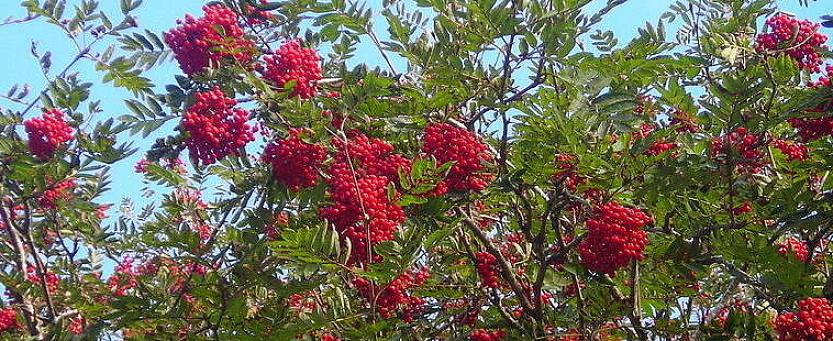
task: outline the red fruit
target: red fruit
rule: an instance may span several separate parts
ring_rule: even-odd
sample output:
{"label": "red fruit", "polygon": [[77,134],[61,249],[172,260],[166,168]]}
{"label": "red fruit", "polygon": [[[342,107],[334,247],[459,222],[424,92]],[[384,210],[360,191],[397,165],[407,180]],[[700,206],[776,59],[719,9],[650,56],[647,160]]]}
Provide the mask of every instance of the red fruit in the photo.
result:
{"label": "red fruit", "polygon": [[248,124],[248,112],[242,109],[235,109],[236,100],[226,97],[219,88],[216,87],[209,91],[194,94],[194,102],[183,116],[181,124],[183,131],[188,133],[186,144],[192,157],[206,164],[212,164],[224,157],[231,154],[236,154],[250,142],[254,140],[252,128]]}
{"label": "red fruit", "polygon": [[559,183],[563,183],[566,188],[570,191],[575,192],[578,186],[584,184],[587,179],[576,172],[576,163],[575,156],[571,154],[562,154],[556,154],[556,168],[560,169],[553,174],[552,179]]}
{"label": "red fruit", "polygon": [[497,261],[497,258],[493,255],[487,252],[479,252],[475,254],[476,268],[482,284],[487,287],[492,288],[501,288],[501,283]]}
{"label": "red fruit", "polygon": [[280,48],[264,58],[265,66],[265,70],[262,71],[263,77],[277,87],[283,89],[288,82],[295,82],[291,95],[293,97],[297,96],[306,99],[313,97],[317,91],[318,85],[318,81],[322,79],[322,72],[320,64],[320,59],[316,51],[312,49],[302,47],[300,41],[296,40],[290,40],[282,45]]}
{"label": "red fruit", "polygon": [[644,249],[648,242],[647,233],[641,229],[652,222],[651,218],[639,209],[625,207],[615,202],[598,205],[594,210],[594,215],[585,222],[587,229],[586,238],[579,243],[578,250],[583,264],[589,269],[596,272],[614,275],[616,270],[627,265],[632,261],[642,260],[644,256]]}
{"label": "red fruit", "polygon": [[783,255],[791,254],[798,260],[802,262],[806,261],[809,255],[809,251],[806,244],[798,239],[790,237],[779,243],[776,245],[779,247],[778,252]]}
{"label": "red fruit", "polygon": [[827,299],[823,298],[808,298],[798,302],[798,312],[784,312],[778,315],[774,322],[774,329],[778,333],[780,341],[818,341],[833,340],[833,311]]}
{"label": "red fruit", "polygon": [[56,150],[64,143],[72,139],[73,130],[64,119],[62,110],[57,109],[52,109],[45,112],[41,117],[29,119],[24,122],[24,127],[28,137],[28,146],[31,153],[39,159],[44,160],[51,158]]}
{"label": "red fruit", "polygon": [[79,335],[83,334],[86,323],[86,321],[83,317],[79,315],[71,319],[69,325],[67,326],[67,330],[71,333],[75,335]]}
{"label": "red fruit", "polygon": [[710,146],[710,156],[721,163],[727,163],[731,157],[733,159],[737,170],[743,173],[759,173],[765,164],[763,158],[764,154],[761,148],[766,145],[756,135],[748,133],[745,127],[740,127],[728,134],[712,140]]}
{"label": "red fruit", "polygon": [[371,255],[373,246],[379,242],[393,240],[395,231],[405,220],[404,210],[392,201],[388,193],[390,185],[397,183],[399,168],[407,172],[410,168],[410,161],[399,155],[391,153],[394,147],[378,139],[370,139],[363,135],[355,133],[346,141],[334,140],[333,145],[339,151],[334,157],[334,161],[327,170],[328,195],[332,203],[319,211],[320,217],[332,224],[342,237],[350,240],[352,245],[351,263],[362,263],[378,261],[379,255]]}
{"label": "red fruit", "polygon": [[801,68],[814,73],[819,72],[822,64],[822,58],[819,52],[826,41],[827,36],[819,32],[821,25],[805,20],[799,20],[787,14],[780,13],[766,20],[766,24],[771,32],[759,35],[756,40],[758,51],[775,51],[779,54],[785,54],[791,57]]}
{"label": "red fruit", "polygon": [[801,161],[807,159],[808,155],[808,148],[802,144],[802,143],[784,140],[774,140],[773,145],[783,153],[791,161]]}
{"label": "red fruit", "polygon": [[12,307],[7,307],[0,310],[0,332],[11,331],[20,328],[20,325],[18,324],[16,311]]}
{"label": "red fruit", "polygon": [[315,186],[318,178],[318,174],[326,155],[325,149],[321,146],[304,142],[300,138],[303,130],[295,129],[291,129],[289,138],[274,142],[266,146],[262,159],[266,163],[270,164],[274,178],[279,182],[293,191],[297,191],[306,188]]}
{"label": "red fruit", "polygon": [[503,331],[498,329],[493,331],[482,329],[476,329],[471,332],[470,337],[470,341],[501,341],[507,334]]}
{"label": "red fruit", "polygon": [[380,287],[366,279],[357,277],[353,280],[353,284],[365,300],[370,301],[375,300],[375,306],[380,315],[384,318],[390,318],[398,314],[401,319],[405,322],[409,322],[413,321],[414,315],[418,314],[422,311],[424,304],[423,299],[412,295],[408,293],[409,289],[421,286],[430,276],[426,269],[422,269],[418,271],[409,271],[404,273],[393,280],[385,287]]}
{"label": "red fruit", "polygon": [[[428,155],[435,158],[438,166],[450,162],[454,162],[440,188],[447,188],[454,191],[479,191],[485,189],[491,180],[491,176],[484,173],[485,169],[484,163],[492,159],[487,147],[475,134],[467,130],[445,123],[431,123],[424,130],[422,151]],[[445,191],[435,191],[435,195],[442,195]]]}
{"label": "red fruit", "polygon": [[164,34],[164,40],[171,49],[183,72],[190,76],[200,73],[210,66],[218,66],[224,59],[232,60],[247,66],[251,64],[255,50],[254,43],[244,37],[244,32],[237,22],[237,14],[227,7],[218,4],[203,7],[204,16],[196,19],[189,15],[183,20],[177,20],[179,26]]}
{"label": "red fruit", "polygon": [[65,201],[70,199],[72,195],[72,191],[75,187],[75,183],[74,179],[66,179],[52,186],[44,191],[38,199],[39,206],[44,209],[56,209],[56,204],[60,201]]}

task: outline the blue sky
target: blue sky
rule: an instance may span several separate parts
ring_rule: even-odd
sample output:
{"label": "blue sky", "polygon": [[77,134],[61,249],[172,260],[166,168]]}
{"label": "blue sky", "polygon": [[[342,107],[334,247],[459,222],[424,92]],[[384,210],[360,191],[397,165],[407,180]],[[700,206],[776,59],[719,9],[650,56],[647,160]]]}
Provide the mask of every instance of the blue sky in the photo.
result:
{"label": "blue sky", "polygon": [[[37,42],[40,52],[52,51],[53,72],[60,70],[74,55],[74,48],[69,40],[53,26],[37,21],[23,24],[0,26],[0,41],[4,41],[4,54],[5,62],[0,64],[0,91],[4,92],[16,83],[29,83],[34,93],[44,88],[45,81],[39,70],[38,63],[29,52],[32,41]],[[646,21],[654,23],[674,0],[632,0],[612,12],[598,28],[615,32],[621,43],[628,41]],[[176,19],[183,17],[186,13],[199,14],[204,1],[194,0],[167,1],[159,0],[147,0],[136,13],[140,27],[156,32],[162,32],[174,26]],[[125,162],[120,163],[112,169],[113,189],[104,197],[103,201],[118,204],[122,197],[138,198],[142,187],[140,178],[133,173],[133,165],[142,155],[138,153]],[[106,116],[100,118],[117,117],[127,112],[120,99],[129,97],[127,93],[104,86],[94,87],[91,98],[101,99]],[[798,0],[781,0],[781,9],[795,14],[800,17],[815,20],[829,11],[819,4],[831,0],[820,0],[809,8],[798,7]],[[146,76],[150,78],[160,87],[172,82],[179,70],[175,63],[168,63],[149,72]],[[0,4],[0,20],[8,16],[23,17],[26,12],[13,0],[2,0]],[[382,63],[377,51],[366,44],[358,53],[357,60],[366,61],[374,65]],[[91,63],[86,61],[76,69],[84,80],[95,82],[102,76],[95,73]],[[102,8],[114,18],[119,18],[118,0],[103,0]],[[154,136],[146,140],[137,142],[136,147],[145,148],[152,143]],[[21,109],[10,103],[0,100],[0,108]],[[607,1],[595,0],[590,8],[600,8]],[[379,33],[384,36],[384,19],[377,24]],[[378,7],[381,0],[369,1]],[[71,5],[78,1],[68,0]],[[111,210],[111,215],[117,214]]]}

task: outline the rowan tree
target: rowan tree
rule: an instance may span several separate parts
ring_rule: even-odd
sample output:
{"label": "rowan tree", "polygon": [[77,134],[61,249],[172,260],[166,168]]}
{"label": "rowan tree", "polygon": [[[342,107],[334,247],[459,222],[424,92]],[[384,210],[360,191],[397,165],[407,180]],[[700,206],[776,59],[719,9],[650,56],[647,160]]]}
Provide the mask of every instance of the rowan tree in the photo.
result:
{"label": "rowan tree", "polygon": [[[833,276],[828,246],[833,234],[830,169],[833,165],[833,65],[825,31],[830,18],[798,18],[779,9],[773,0],[741,1],[680,0],[626,44],[601,26],[627,0],[589,1],[432,0],[384,1],[378,7],[355,1],[211,1],[161,32],[138,30],[132,12],[142,1],[121,0],[122,20],[118,25],[92,1],[78,1],[75,16],[65,14],[65,1],[24,1],[28,16],[9,23],[46,19],[77,45],[77,56],[60,73],[51,73],[49,56],[35,52],[50,82],[40,94],[15,87],[3,97],[14,105],[0,116],[1,282],[8,292],[0,313],[0,337],[8,339],[383,340],[833,340]],[[154,195],[142,200],[124,200],[119,215],[106,219],[100,195],[112,186],[107,166],[139,150],[143,156],[133,175],[115,174],[117,181],[142,178]],[[101,113],[90,86],[71,70],[81,62],[93,63],[103,75],[100,84],[129,89],[121,118]],[[175,83],[156,87],[142,72],[167,61],[180,67]],[[146,148],[134,147],[151,133],[163,135]]]}

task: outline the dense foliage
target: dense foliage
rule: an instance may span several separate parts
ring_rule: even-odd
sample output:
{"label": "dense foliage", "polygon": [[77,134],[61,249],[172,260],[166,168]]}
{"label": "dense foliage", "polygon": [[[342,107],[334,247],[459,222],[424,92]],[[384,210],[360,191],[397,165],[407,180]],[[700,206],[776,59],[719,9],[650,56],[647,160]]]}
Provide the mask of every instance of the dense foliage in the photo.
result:
{"label": "dense foliage", "polygon": [[[3,25],[43,20],[56,26],[75,44],[75,58],[60,72],[52,73],[50,54],[33,50],[50,84],[39,94],[17,85],[1,97],[12,105],[0,115],[0,282],[7,291],[0,310],[0,339],[428,340],[833,340],[833,275],[829,244],[833,235],[833,98],[831,54],[822,24],[779,11],[773,0],[669,0],[669,10],[625,45],[601,26],[627,0],[451,0],[386,1],[374,7],[349,1],[211,1],[164,32],[141,30],[132,14],[141,0],[120,0],[122,22],[116,24],[91,0],[73,1],[74,15],[63,1],[26,0],[22,5],[29,15]],[[153,196],[122,202],[118,216],[110,217],[100,195],[111,186],[108,166],[138,151],[139,140],[155,132],[165,134],[144,150],[135,175],[117,174],[118,182],[142,177]],[[115,120],[101,111],[89,84],[71,70],[84,61],[94,64],[105,86],[124,88],[133,95],[123,103],[131,113]],[[164,62],[176,62],[182,71],[175,83],[158,88],[142,73]]]}

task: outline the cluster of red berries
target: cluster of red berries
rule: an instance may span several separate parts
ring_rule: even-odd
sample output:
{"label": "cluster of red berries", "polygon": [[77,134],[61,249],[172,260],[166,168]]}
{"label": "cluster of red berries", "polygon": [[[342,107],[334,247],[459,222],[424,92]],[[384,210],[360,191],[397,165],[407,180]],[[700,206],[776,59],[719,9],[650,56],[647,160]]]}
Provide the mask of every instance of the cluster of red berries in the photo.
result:
{"label": "cluster of red berries", "polygon": [[307,314],[312,313],[315,309],[317,305],[315,299],[315,293],[312,291],[310,291],[302,294],[298,293],[291,295],[287,298],[287,305],[291,311],[298,315],[303,314]]}
{"label": "cluster of red berries", "polygon": [[79,335],[83,334],[86,324],[86,320],[82,316],[78,315],[70,320],[66,330],[75,335]]}
{"label": "cluster of red berries", "polygon": [[651,156],[657,156],[664,153],[677,147],[678,145],[677,143],[662,141],[664,140],[654,141],[644,153],[645,154]]}
{"label": "cluster of red berries", "polygon": [[128,290],[132,289],[138,285],[137,277],[139,274],[137,267],[134,267],[134,262],[132,258],[125,258],[115,267],[114,272],[108,279],[107,284],[114,297],[126,296]]}
{"label": "cluster of red berries", "polygon": [[777,244],[779,254],[786,255],[791,254],[798,260],[802,262],[806,261],[809,256],[809,251],[806,244],[800,240],[796,238],[790,237],[781,242]]}
{"label": "cluster of red berries", "polygon": [[[813,141],[833,134],[833,117],[828,117],[808,118],[792,118],[787,120],[796,131],[803,141]],[[818,81],[809,83],[809,86],[814,88],[827,87],[833,87],[830,80],[833,79],[833,65],[826,66],[826,77],[821,77]],[[820,104],[819,106],[807,111],[816,113],[827,112],[833,110],[833,98],[829,102]]]}
{"label": "cluster of red berries", "polygon": [[290,40],[282,45],[280,48],[264,58],[265,67],[262,71],[264,78],[279,88],[283,88],[290,82],[295,83],[291,95],[306,99],[312,97],[316,94],[318,86],[318,81],[322,79],[322,73],[319,56],[315,50],[310,48],[303,48],[299,40]]}
{"label": "cluster of red berries", "polygon": [[806,160],[808,156],[808,148],[802,143],[784,140],[777,139],[772,142],[773,146],[780,150],[790,161],[799,161]]}
{"label": "cluster of red berries", "polygon": [[467,130],[445,123],[431,123],[424,130],[422,151],[428,155],[434,157],[438,165],[453,162],[447,176],[434,192],[435,196],[444,194],[444,189],[455,191],[480,191],[487,187],[491,178],[488,174],[484,174],[485,167],[483,163],[492,159],[487,147],[475,134]]}
{"label": "cluster of red berries", "polygon": [[203,7],[204,16],[200,18],[195,18],[187,14],[184,20],[176,20],[179,26],[165,33],[164,40],[172,50],[183,72],[189,76],[200,73],[210,66],[216,66],[224,59],[231,59],[244,65],[248,65],[252,62],[255,49],[254,43],[244,37],[244,32],[237,22],[238,15],[232,10],[220,4]]}
{"label": "cluster of red berries", "polygon": [[319,339],[321,341],[339,341],[343,340],[339,338],[328,333],[324,333],[326,334],[322,334]]}
{"label": "cluster of red berries", "polygon": [[263,162],[270,164],[274,178],[292,191],[297,191],[302,189],[315,186],[318,178],[318,173],[326,156],[326,151],[322,146],[305,142],[300,138],[305,130],[295,129],[290,129],[289,138],[277,141],[266,146],[262,158]]}
{"label": "cluster of red berries", "polygon": [[[662,140],[654,141],[644,153],[646,155],[652,156],[656,156],[661,154],[669,150],[676,148],[678,145],[677,143],[669,142]],[[640,125],[639,129],[633,132],[632,134],[634,141],[637,141],[648,137],[651,133],[655,131],[656,125],[652,123],[644,123]]]}
{"label": "cluster of red berries", "polygon": [[822,64],[822,58],[819,52],[828,37],[819,32],[820,25],[806,20],[800,20],[784,13],[780,13],[766,20],[766,24],[772,32],[762,34],[757,37],[758,49],[764,51],[773,51],[787,54],[802,68],[811,72],[819,72]]}
{"label": "cluster of red berries", "polygon": [[496,257],[490,253],[486,252],[478,252],[474,255],[476,263],[476,269],[483,285],[490,288],[501,288],[501,281]]}
{"label": "cluster of red berries", "polygon": [[348,238],[352,245],[351,262],[365,263],[379,260],[378,254],[371,257],[371,247],[379,242],[393,240],[395,232],[400,224],[406,220],[403,209],[394,203],[388,195],[388,185],[398,183],[398,169],[410,170],[410,162],[400,155],[392,153],[394,147],[378,139],[371,139],[359,133],[352,133],[348,141],[334,140],[333,145],[339,151],[327,171],[330,198],[333,203],[320,209],[320,217],[330,222],[342,236]]}
{"label": "cluster of red berries", "polygon": [[72,139],[73,130],[64,119],[63,112],[58,109],[52,109],[43,113],[41,117],[34,118],[24,121],[24,127],[28,137],[28,147],[31,153],[42,160],[49,159],[62,144]]}
{"label": "cluster of red berries", "polygon": [[[43,276],[43,281],[46,286],[47,290],[51,293],[53,293],[57,290],[60,283],[60,278],[54,273],[47,271]],[[35,267],[29,266],[27,269],[27,281],[35,285],[40,289],[41,281],[41,277]]]}
{"label": "cluster of red berries", "polygon": [[774,329],[779,335],[780,341],[814,341],[833,340],[833,311],[827,299],[823,298],[808,298],[798,302],[798,313],[786,312],[778,315],[774,322]]}
{"label": "cluster of red berries", "polygon": [[745,214],[751,212],[752,212],[753,208],[750,202],[746,201],[741,204],[737,206],[732,208],[732,214],[737,215]]}
{"label": "cluster of red berries", "polygon": [[503,339],[507,334],[503,331],[498,329],[493,331],[482,329],[476,329],[471,331],[470,338],[471,341],[499,341]]}
{"label": "cluster of red berries", "polygon": [[564,187],[570,191],[575,192],[578,186],[583,184],[586,182],[586,178],[580,175],[576,171],[577,166],[576,163],[576,159],[574,155],[561,153],[556,155],[556,167],[558,170],[553,174],[552,179],[558,183],[563,183]]}
{"label": "cluster of red berries", "polygon": [[647,235],[641,228],[651,223],[652,219],[640,209],[625,207],[616,202],[608,202],[594,208],[594,215],[586,221],[587,232],[586,237],[577,247],[583,264],[589,269],[596,272],[614,275],[616,270],[625,266],[633,260],[642,260],[644,256],[644,250],[648,242]]}
{"label": "cluster of red berries", "polygon": [[41,208],[46,209],[55,209],[58,202],[68,200],[71,198],[72,192],[75,186],[75,180],[70,178],[59,182],[46,189],[38,198],[38,203]]}
{"label": "cluster of red berries", "polygon": [[749,133],[745,127],[740,127],[726,135],[712,139],[710,146],[710,156],[719,162],[724,163],[731,157],[737,158],[736,161],[737,170],[743,173],[759,173],[764,165],[763,158],[764,154],[761,148],[764,144],[756,135]]}
{"label": "cluster of red berries", "polygon": [[798,134],[803,141],[813,141],[833,134],[833,117],[823,117],[819,118],[792,118],[787,120],[790,125],[797,130]]}
{"label": "cluster of red berries", "polygon": [[20,327],[17,318],[17,314],[15,310],[11,307],[8,307],[0,309],[0,332],[4,332],[17,329]]}
{"label": "cluster of red berries", "polygon": [[364,299],[370,302],[375,300],[376,309],[383,318],[390,318],[398,313],[401,319],[406,322],[413,322],[414,315],[419,313],[423,309],[424,301],[422,298],[414,296],[408,293],[409,289],[422,286],[430,276],[426,269],[408,271],[395,278],[386,286],[382,288],[366,279],[358,277],[353,280],[353,284]]}
{"label": "cluster of red berries", "polygon": [[194,97],[194,102],[183,116],[181,126],[189,135],[186,142],[191,156],[205,164],[211,164],[228,155],[237,153],[254,139],[252,128],[248,124],[248,111],[234,108],[237,102],[233,98],[229,98],[216,86],[211,91],[196,93]]}

